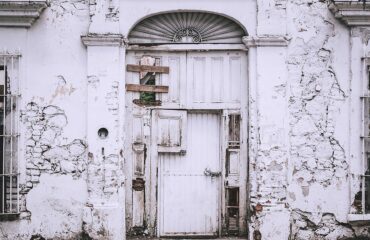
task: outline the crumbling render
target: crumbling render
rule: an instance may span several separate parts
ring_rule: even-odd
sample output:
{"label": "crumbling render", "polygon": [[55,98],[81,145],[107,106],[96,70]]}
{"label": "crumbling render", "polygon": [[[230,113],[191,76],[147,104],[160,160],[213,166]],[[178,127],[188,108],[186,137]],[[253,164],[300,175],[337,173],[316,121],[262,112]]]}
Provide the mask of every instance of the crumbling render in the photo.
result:
{"label": "crumbling render", "polygon": [[63,110],[56,106],[50,105],[43,108],[34,102],[30,102],[22,114],[22,120],[26,127],[26,147],[25,151],[26,165],[26,182],[20,185],[20,209],[22,213],[22,217],[30,217],[30,213],[26,210],[26,195],[33,187],[39,183],[40,175],[44,173],[55,174],[69,174],[78,179],[86,169],[85,155],[87,146],[84,140],[76,139],[67,144],[61,144],[60,142],[63,129],[68,123],[67,118]]}
{"label": "crumbling render", "polygon": [[[288,49],[287,65],[289,74],[285,92],[282,88],[286,85],[275,86],[275,90],[278,95],[288,96],[289,126],[290,124],[289,141],[290,148],[287,154],[284,150],[284,146],[278,144],[270,145],[259,141],[258,161],[251,160],[250,173],[250,179],[258,184],[251,189],[251,216],[250,233],[254,239],[266,238],[261,231],[261,226],[268,224],[263,222],[263,217],[270,206],[280,206],[281,211],[293,211],[292,218],[296,223],[292,224],[292,233],[290,239],[300,239],[304,240],[317,239],[338,239],[331,236],[342,236],[349,237],[354,236],[354,230],[349,227],[338,222],[332,213],[320,214],[320,220],[305,221],[305,213],[290,209],[289,202],[297,200],[294,192],[287,193],[288,182],[285,175],[291,176],[291,183],[300,186],[304,197],[310,197],[310,186],[317,183],[324,188],[347,180],[349,167],[346,158],[344,149],[336,137],[334,132],[339,112],[344,102],[348,97],[347,91],[342,88],[337,76],[333,58],[333,39],[335,39],[335,26],[329,18],[326,2],[318,0],[288,0],[285,7],[289,9],[288,34],[295,37],[291,39]],[[258,129],[259,135],[263,138],[266,134],[265,129]],[[282,1],[274,1],[283,7]],[[288,154],[290,159],[286,159]]]}
{"label": "crumbling render", "polygon": [[[346,91],[341,88],[334,69],[331,38],[335,37],[335,27],[327,18],[325,3],[313,1],[308,6],[301,1],[296,3],[300,13],[305,12],[293,20],[297,37],[290,43],[288,64],[291,82],[291,96],[289,102],[289,106],[291,118],[290,124],[291,154],[294,167],[293,172],[293,178],[302,188],[304,196],[309,195],[309,186],[315,182],[325,187],[332,184],[335,180],[339,180],[347,177],[348,165],[346,161],[344,149],[334,135],[337,115],[343,102],[347,97]],[[310,31],[314,34],[306,34]]]}
{"label": "crumbling render", "polygon": [[350,225],[338,222],[333,214],[329,213],[317,214],[316,215],[298,210],[297,209],[292,211],[291,222],[291,234],[289,239],[294,240],[322,240],[353,239],[360,239],[356,238],[355,232]]}

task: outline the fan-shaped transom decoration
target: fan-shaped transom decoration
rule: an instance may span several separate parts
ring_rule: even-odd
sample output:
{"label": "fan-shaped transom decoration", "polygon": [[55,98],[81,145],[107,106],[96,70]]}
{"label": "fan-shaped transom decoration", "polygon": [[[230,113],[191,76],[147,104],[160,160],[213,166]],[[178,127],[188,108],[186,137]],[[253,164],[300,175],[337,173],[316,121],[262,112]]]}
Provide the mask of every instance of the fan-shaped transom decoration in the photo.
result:
{"label": "fan-shaped transom decoration", "polygon": [[159,44],[182,43],[242,43],[242,37],[247,35],[246,31],[237,23],[226,17],[211,13],[193,12],[177,12],[173,13],[167,13],[155,15],[147,18],[138,23],[132,30],[129,35],[129,44]]}
{"label": "fan-shaped transom decoration", "polygon": [[199,33],[197,29],[190,27],[186,28],[184,28],[177,31],[174,36],[173,42],[192,43],[200,43],[202,40],[201,34]]}

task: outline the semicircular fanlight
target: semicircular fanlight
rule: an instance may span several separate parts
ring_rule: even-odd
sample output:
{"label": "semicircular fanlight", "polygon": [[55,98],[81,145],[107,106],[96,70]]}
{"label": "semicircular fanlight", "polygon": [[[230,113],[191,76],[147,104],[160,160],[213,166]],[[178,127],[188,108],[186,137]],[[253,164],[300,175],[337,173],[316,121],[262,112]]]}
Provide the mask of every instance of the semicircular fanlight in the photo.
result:
{"label": "semicircular fanlight", "polygon": [[223,16],[210,13],[194,12],[176,12],[174,13],[166,13],[152,16],[145,19],[140,22],[133,28],[128,37],[130,44],[158,44],[181,43],[241,43],[243,36],[248,35],[239,24]]}

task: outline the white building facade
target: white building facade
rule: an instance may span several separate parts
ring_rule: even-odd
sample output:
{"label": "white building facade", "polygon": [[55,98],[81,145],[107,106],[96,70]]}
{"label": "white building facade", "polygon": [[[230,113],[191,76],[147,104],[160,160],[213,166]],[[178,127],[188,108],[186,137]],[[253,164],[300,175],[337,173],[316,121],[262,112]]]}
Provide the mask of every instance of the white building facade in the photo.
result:
{"label": "white building facade", "polygon": [[200,1],[100,0],[4,1],[0,0],[0,150],[0,239],[85,239],[120,240],[133,237],[204,238],[242,237],[250,240],[315,239],[370,239],[370,174],[368,158],[370,151],[369,115],[370,81],[370,3],[356,1],[286,0],[208,0]]}

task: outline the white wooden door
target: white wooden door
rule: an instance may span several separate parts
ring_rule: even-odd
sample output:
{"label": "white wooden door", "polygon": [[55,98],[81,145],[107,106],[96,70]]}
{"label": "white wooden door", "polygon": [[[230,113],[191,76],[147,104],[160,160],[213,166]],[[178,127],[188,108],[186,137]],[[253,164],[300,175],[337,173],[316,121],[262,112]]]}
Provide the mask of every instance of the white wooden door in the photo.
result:
{"label": "white wooden door", "polygon": [[[148,56],[156,59],[156,65],[169,67],[169,74],[155,74],[155,84],[169,87],[169,93],[156,93],[155,99],[161,101],[161,105],[155,107],[136,105],[135,100],[140,99],[140,93],[128,91],[126,95],[126,113],[132,119],[127,121],[126,174],[128,180],[126,184],[126,199],[127,229],[132,232],[136,229],[148,229],[150,236],[211,236],[218,235],[220,228],[225,229],[227,211],[225,183],[230,187],[240,189],[239,200],[239,215],[233,214],[233,221],[239,223],[239,232],[246,232],[246,163],[238,159],[246,159],[246,142],[240,144],[240,155],[234,148],[231,155],[227,150],[228,114],[240,113],[245,117],[247,102],[246,72],[247,60],[245,52],[233,51],[192,52],[130,51],[127,55],[127,64],[140,64],[141,57]],[[226,164],[228,153],[231,159],[238,173],[234,173],[234,167],[230,171],[234,175],[227,176],[224,168],[222,177],[217,175]],[[140,84],[139,74],[135,72],[126,72],[126,84]],[[143,184],[143,189],[134,185],[139,179]],[[216,111],[224,113],[223,118]],[[245,124],[242,129],[247,129]],[[222,121],[224,127],[220,127]]]}
{"label": "white wooden door", "polygon": [[[159,236],[216,236],[218,233],[219,223],[220,179],[221,168],[220,159],[220,115],[213,113],[188,113],[187,116],[186,126],[183,125],[184,136],[186,137],[186,150],[179,153],[171,152],[162,152],[158,153],[159,165]],[[180,111],[172,111],[176,113]]]}

